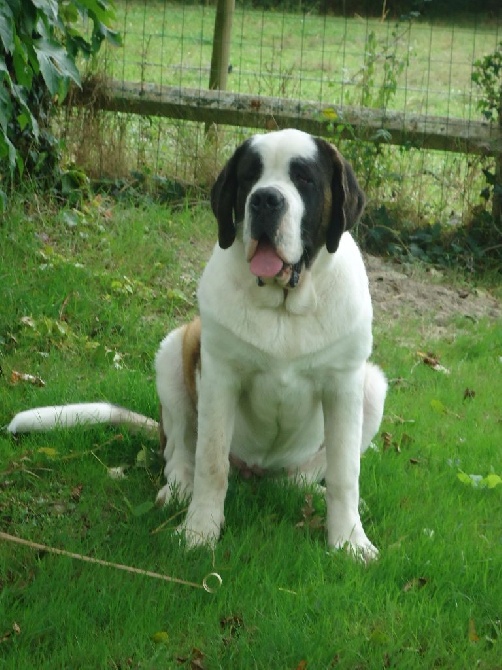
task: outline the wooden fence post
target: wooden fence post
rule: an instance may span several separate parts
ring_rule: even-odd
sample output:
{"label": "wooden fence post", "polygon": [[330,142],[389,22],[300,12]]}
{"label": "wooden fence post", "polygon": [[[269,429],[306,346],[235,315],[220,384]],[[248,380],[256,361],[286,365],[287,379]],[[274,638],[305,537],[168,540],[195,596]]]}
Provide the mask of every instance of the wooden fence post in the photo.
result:
{"label": "wooden fence post", "polygon": [[230,45],[232,22],[235,6],[235,0],[218,0],[216,12],[210,73],[209,88],[211,90],[217,89],[222,90],[226,89],[227,80],[230,61]]}

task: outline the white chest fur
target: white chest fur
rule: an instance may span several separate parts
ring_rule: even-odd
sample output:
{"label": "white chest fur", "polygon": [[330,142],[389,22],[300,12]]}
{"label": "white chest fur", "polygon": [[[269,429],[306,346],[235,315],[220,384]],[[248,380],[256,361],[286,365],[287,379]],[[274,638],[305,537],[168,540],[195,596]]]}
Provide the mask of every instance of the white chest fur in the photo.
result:
{"label": "white chest fur", "polygon": [[[344,234],[339,250],[333,257],[322,250],[307,278],[311,284],[298,287],[294,305],[303,304],[303,310],[290,311],[288,303],[294,291],[286,295],[280,287],[258,287],[247,269],[239,244],[226,251],[215,250],[201,281],[199,295],[202,324],[202,369],[205,357],[217,363],[218,372],[231,378],[238,396],[231,452],[250,465],[276,468],[303,462],[320,448],[324,435],[322,397],[325,386],[333,384],[336,373],[362,366],[371,352],[371,305],[366,276],[359,251],[350,235]],[[308,290],[306,298],[299,292]]]}

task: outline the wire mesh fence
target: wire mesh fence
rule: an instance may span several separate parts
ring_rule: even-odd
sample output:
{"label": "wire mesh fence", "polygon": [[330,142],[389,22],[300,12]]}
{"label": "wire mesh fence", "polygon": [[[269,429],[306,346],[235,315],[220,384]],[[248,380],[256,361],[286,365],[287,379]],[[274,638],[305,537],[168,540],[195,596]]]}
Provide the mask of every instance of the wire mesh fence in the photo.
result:
{"label": "wire mesh fence", "polygon": [[[467,134],[486,123],[477,105],[484,92],[472,82],[475,61],[496,50],[502,39],[502,21],[473,15],[461,22],[427,21],[418,16],[366,18],[358,15],[336,16],[314,11],[266,11],[238,5],[233,16],[226,91],[248,97],[247,105],[259,107],[264,96],[272,106],[265,127],[280,126],[279,111],[287,103],[292,110],[311,103],[324,132],[348,155],[372,201],[396,208],[412,221],[460,223],[478,202],[483,185],[483,170],[493,147],[479,145],[475,154],[460,153],[459,127]],[[195,121],[187,108],[186,119],[100,111],[90,105],[70,113],[66,130],[73,158],[95,173],[115,178],[135,171],[192,184],[209,185],[234,144],[254,131],[231,97],[232,125],[220,124],[208,134],[208,122]],[[117,1],[118,27],[123,37],[123,48],[107,48],[97,68],[96,89],[103,85],[102,77],[136,89],[139,100],[164,87],[191,90],[194,103],[208,91],[215,18],[215,6],[157,0],[121,0]],[[449,151],[426,150],[428,133],[439,124]],[[399,123],[410,133],[389,131],[381,114],[398,114]],[[365,110],[366,115],[356,129],[345,117],[345,110]],[[211,120],[218,119],[218,108]]]}

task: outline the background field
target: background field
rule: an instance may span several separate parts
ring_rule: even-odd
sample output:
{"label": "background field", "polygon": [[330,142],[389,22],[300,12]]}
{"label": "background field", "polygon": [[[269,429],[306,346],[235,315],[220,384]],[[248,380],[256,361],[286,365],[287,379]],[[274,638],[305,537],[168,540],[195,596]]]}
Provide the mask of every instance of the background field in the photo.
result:
{"label": "background field", "polygon": [[[323,101],[334,104],[361,103],[361,83],[368,79],[368,59],[374,58],[377,64],[374,78],[368,83],[375,106],[387,70],[392,66],[397,69],[396,95],[391,98],[389,108],[426,114],[464,118],[480,118],[475,106],[479,93],[471,82],[473,62],[496,49],[498,38],[497,19],[474,17],[459,23],[432,22],[410,17],[384,20],[359,16],[321,16],[312,12],[294,13],[237,8],[234,17],[230,50],[232,70],[228,79],[228,91]],[[106,71],[119,80],[201,88],[208,88],[215,13],[214,7],[156,2],[128,2],[117,2],[117,25],[124,38],[124,49],[107,48]]]}
{"label": "background field", "polygon": [[[113,429],[77,429],[14,439],[0,433],[0,530],[40,543],[201,583],[208,572],[217,571],[224,582],[217,593],[124,573],[0,541],[0,667],[8,669],[243,668],[476,668],[495,670],[501,667],[502,562],[501,485],[490,487],[502,473],[500,400],[502,396],[500,304],[489,295],[490,282],[477,286],[415,268],[375,266],[371,262],[376,308],[374,359],[385,368],[391,386],[381,435],[363,461],[361,483],[366,531],[382,552],[378,563],[365,567],[327,549],[323,525],[325,509],[322,499],[268,480],[232,480],[227,501],[227,529],[216,550],[184,553],[173,533],[179,507],[159,510],[151,506],[162,478],[155,440]],[[16,411],[36,405],[106,398],[156,417],[152,359],[163,333],[193,314],[195,284],[215,238],[214,224],[206,206],[172,210],[140,200],[121,205],[98,197],[81,211],[48,209],[36,197],[13,211],[0,227],[0,283],[3,288],[0,315],[0,424],[7,424]],[[46,386],[15,382],[14,370],[42,378]],[[435,370],[423,363],[423,353],[433,354],[450,374]],[[112,479],[108,469],[125,465],[125,479]]]}

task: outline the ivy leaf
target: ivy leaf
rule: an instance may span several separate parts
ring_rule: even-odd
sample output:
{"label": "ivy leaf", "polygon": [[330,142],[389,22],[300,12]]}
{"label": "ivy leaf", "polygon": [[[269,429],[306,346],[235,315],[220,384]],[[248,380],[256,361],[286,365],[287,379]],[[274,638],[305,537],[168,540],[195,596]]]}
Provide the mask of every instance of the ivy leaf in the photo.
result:
{"label": "ivy leaf", "polygon": [[8,4],[1,3],[0,8],[0,39],[3,44],[5,51],[10,54],[13,52],[15,44],[14,39],[14,20],[12,12]]}
{"label": "ivy leaf", "polygon": [[[12,113],[12,105],[7,88],[1,84],[0,87],[0,127],[6,135],[10,116]],[[0,84],[3,82],[0,76]]]}
{"label": "ivy leaf", "polygon": [[42,75],[50,93],[54,96],[61,92],[64,85],[67,79],[71,79],[80,87],[80,76],[75,64],[68,56],[65,50],[55,42],[49,40],[44,37],[34,41],[33,45],[35,50]]}
{"label": "ivy leaf", "polygon": [[27,50],[17,36],[16,39],[16,47],[13,56],[13,63],[16,80],[19,85],[28,89],[32,86],[33,76],[33,70],[29,67]]}
{"label": "ivy leaf", "polygon": [[48,17],[52,24],[58,24],[59,20],[59,13],[58,4],[57,0],[31,0],[34,6],[41,10]]}

